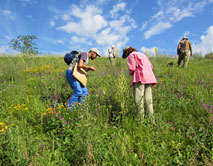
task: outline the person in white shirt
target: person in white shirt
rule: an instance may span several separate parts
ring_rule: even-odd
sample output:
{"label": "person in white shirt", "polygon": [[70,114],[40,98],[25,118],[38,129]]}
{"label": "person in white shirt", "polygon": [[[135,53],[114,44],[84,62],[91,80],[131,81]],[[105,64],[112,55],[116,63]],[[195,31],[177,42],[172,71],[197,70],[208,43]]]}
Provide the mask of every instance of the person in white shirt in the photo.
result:
{"label": "person in white shirt", "polygon": [[109,50],[108,49],[109,57],[109,58],[111,65],[114,65],[115,63],[115,58],[116,56],[115,51],[115,47],[113,44]]}

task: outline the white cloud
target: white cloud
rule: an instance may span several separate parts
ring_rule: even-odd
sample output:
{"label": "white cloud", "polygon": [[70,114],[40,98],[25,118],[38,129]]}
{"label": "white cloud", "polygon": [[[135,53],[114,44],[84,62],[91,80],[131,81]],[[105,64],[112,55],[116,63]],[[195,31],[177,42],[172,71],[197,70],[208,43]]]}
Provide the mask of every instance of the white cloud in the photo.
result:
{"label": "white cloud", "polygon": [[56,39],[56,43],[64,45],[62,44],[64,44],[63,40],[59,40],[61,39],[57,40]]}
{"label": "white cloud", "polygon": [[8,46],[0,46],[0,53],[6,53],[9,48]]}
{"label": "white cloud", "polygon": [[0,53],[7,54],[8,53],[17,54],[18,52],[10,48],[9,46],[5,45],[0,45]]}
{"label": "white cloud", "polygon": [[203,35],[200,37],[201,41],[200,43],[196,43],[194,44],[192,43],[193,50],[195,50],[192,52],[204,55],[208,53],[213,52],[213,25],[209,27],[205,33],[205,35]]}
{"label": "white cloud", "polygon": [[5,15],[11,15],[13,13],[9,10],[2,10],[2,14]]}
{"label": "white cloud", "polygon": [[70,20],[70,16],[68,14],[64,14],[63,16],[63,20],[66,21]]}
{"label": "white cloud", "polygon": [[116,45],[116,49],[120,49],[125,46],[129,38],[126,34],[131,31],[137,27],[135,20],[126,14],[130,11],[125,10],[127,4],[123,3],[119,3],[114,6],[113,10],[109,11],[112,15],[116,17],[106,19],[108,15],[107,12],[103,14],[101,9],[96,6],[92,5],[87,5],[85,8],[77,6],[72,6],[69,11],[63,12],[67,14],[67,18],[73,18],[71,19],[64,19],[64,14],[55,8],[51,6],[51,10],[55,12],[65,23],[65,24],[56,28],[58,30],[62,30],[70,34],[71,38],[69,43],[74,47],[78,47],[78,43],[88,45],[86,46],[96,45],[100,47],[104,50],[103,52],[107,53],[108,48],[113,44]]}
{"label": "white cloud", "polygon": [[146,50],[148,50],[149,54],[149,55],[153,55],[151,56],[156,55],[156,51],[155,53],[156,48],[158,49],[157,50],[159,49],[156,47],[151,47],[153,48],[147,48],[143,46],[142,45],[141,50],[144,54],[146,54]]}
{"label": "white cloud", "polygon": [[[212,3],[212,0],[205,0],[201,1],[193,0],[190,1],[186,0],[158,0],[157,2],[159,6],[159,9],[157,13],[151,17],[151,19],[147,21],[147,24],[142,24],[142,29],[146,28],[147,27],[144,34],[146,39],[163,32],[168,29],[172,27],[176,22],[178,22],[187,17],[194,17],[202,12],[204,8],[207,4]],[[162,27],[158,25],[162,24],[163,23]]]}
{"label": "white cloud", "polygon": [[50,25],[51,27],[55,26],[55,22],[54,21],[50,21]]}
{"label": "white cloud", "polygon": [[9,19],[14,20],[16,16],[12,11],[8,10],[1,10],[0,8],[0,13],[4,16],[8,17]]}
{"label": "white cloud", "polygon": [[4,37],[6,40],[10,40],[11,39],[10,36],[6,35]]}
{"label": "white cloud", "polygon": [[88,41],[86,37],[74,36],[72,36],[70,42],[71,45],[79,43],[85,44],[92,45],[92,43]]}
{"label": "white cloud", "polygon": [[150,28],[150,29],[146,31],[144,35],[145,37],[145,39],[147,39],[154,35],[158,34],[166,30],[167,29],[171,28],[172,26],[170,23],[166,22],[160,22],[158,23]]}
{"label": "white cloud", "polygon": [[182,35],[186,37],[189,36],[190,32],[188,31],[184,31],[184,35]]}
{"label": "white cloud", "polygon": [[35,0],[19,0],[22,6],[25,7],[27,5],[29,5],[37,3],[37,1]]}
{"label": "white cloud", "polygon": [[148,23],[146,22],[142,24],[142,30],[143,30],[147,27]]}
{"label": "white cloud", "polygon": [[55,7],[50,5],[48,8],[50,11],[54,12],[57,16],[55,17],[58,17],[58,14],[61,12]]}
{"label": "white cloud", "polygon": [[111,45],[111,43],[115,43],[120,39],[120,35],[118,34],[113,33],[110,28],[105,28],[107,29],[102,30],[100,34],[98,34],[96,38],[96,42],[100,45],[104,45],[106,44]]}
{"label": "white cloud", "polygon": [[104,53],[107,54],[107,51],[109,47],[113,44],[116,45],[116,49],[120,49],[128,42],[129,38],[127,37],[127,33],[133,29],[137,27],[137,26],[133,19],[131,19],[128,15],[124,15],[119,18],[119,20],[114,20],[109,22],[109,26],[108,26],[99,33],[96,37],[96,41],[98,44],[106,47]]}
{"label": "white cloud", "polygon": [[110,0],[79,0],[80,2],[80,6],[83,7],[89,5],[87,4],[92,4],[96,6],[100,6],[108,3]]}
{"label": "white cloud", "polygon": [[80,35],[88,36],[89,35],[94,34],[100,30],[102,28],[107,25],[107,21],[99,14],[99,9],[94,6],[90,5],[88,6],[87,6],[85,10],[78,8],[75,6],[72,11],[72,15],[78,18],[79,22],[69,22],[65,25],[57,28],[65,31],[69,33],[76,33]]}
{"label": "white cloud", "polygon": [[122,3],[119,3],[114,6],[113,7],[113,8],[110,12],[111,17],[113,18],[117,18],[119,15],[119,13],[117,12],[124,10],[126,6],[126,3],[120,2]]}

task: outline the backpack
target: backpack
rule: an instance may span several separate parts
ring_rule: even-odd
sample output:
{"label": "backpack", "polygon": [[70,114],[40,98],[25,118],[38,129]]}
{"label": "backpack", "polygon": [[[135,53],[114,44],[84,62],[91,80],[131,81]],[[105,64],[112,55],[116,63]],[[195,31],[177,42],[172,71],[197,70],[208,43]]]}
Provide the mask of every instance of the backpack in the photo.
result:
{"label": "backpack", "polygon": [[74,65],[75,65],[75,63],[79,61],[80,57],[80,52],[78,51],[74,51],[76,50],[69,52],[71,53],[66,53],[64,57],[64,60],[67,65],[71,65],[69,64]]}

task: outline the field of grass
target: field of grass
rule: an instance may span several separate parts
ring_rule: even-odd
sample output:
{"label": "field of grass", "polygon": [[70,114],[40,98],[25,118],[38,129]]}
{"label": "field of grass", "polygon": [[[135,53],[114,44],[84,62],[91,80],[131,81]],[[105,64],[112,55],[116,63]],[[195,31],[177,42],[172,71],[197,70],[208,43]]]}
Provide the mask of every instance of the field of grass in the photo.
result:
{"label": "field of grass", "polygon": [[[0,165],[14,166],[15,165],[25,166],[30,165],[40,166],[55,165],[120,165],[124,166],[137,165],[203,165],[212,165],[213,159],[213,61],[209,59],[190,59],[188,68],[186,69],[176,67],[176,59],[166,57],[150,58],[154,68],[154,72],[158,80],[157,85],[153,87],[154,114],[156,119],[156,126],[154,129],[151,123],[147,118],[142,122],[136,120],[135,116],[135,106],[133,102],[132,88],[129,87],[130,79],[125,59],[116,59],[116,64],[112,69],[107,58],[100,58],[89,62],[89,65],[94,65],[98,69],[94,72],[89,72],[87,85],[89,93],[88,97],[84,105],[78,105],[74,111],[69,111],[66,107],[67,100],[73,93],[65,78],[65,71],[67,67],[62,58],[48,56],[46,57],[34,57],[30,58],[14,57],[0,57]],[[173,61],[175,65],[168,68],[167,63]]]}

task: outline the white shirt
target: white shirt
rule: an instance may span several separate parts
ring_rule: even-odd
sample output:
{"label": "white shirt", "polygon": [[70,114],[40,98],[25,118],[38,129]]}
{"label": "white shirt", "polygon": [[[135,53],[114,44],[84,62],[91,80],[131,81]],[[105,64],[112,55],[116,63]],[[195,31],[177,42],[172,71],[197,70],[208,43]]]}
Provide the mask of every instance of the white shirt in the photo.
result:
{"label": "white shirt", "polygon": [[109,57],[112,57],[113,58],[115,54],[115,49],[114,51],[111,47],[108,51],[109,55]]}

